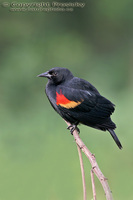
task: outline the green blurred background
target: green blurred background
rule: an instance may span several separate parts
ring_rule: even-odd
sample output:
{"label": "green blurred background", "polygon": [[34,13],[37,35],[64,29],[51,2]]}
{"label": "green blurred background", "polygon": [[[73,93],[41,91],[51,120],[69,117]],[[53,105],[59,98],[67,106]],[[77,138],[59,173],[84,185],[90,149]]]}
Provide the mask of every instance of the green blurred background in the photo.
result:
{"label": "green blurred background", "polygon": [[[81,133],[80,135],[87,146],[96,156],[97,161],[104,175],[108,177],[110,186],[115,200],[133,200],[133,192],[133,127],[133,60],[133,0],[114,0],[110,1],[100,0],[89,0],[84,2],[86,7],[82,8],[74,8],[74,12],[11,12],[9,6],[0,5],[0,104],[1,105],[0,126],[0,200],[74,200],[82,200],[82,182],[78,155],[74,139],[66,129],[66,125],[62,119],[57,115],[51,107],[44,92],[44,90],[47,80],[35,77],[39,74],[46,71],[51,68],[56,66],[69,68],[74,75],[85,79],[92,83],[100,92],[104,96],[112,101],[116,106],[116,110],[112,117],[113,121],[117,124],[116,132],[123,145],[123,151],[119,150],[109,134],[83,126],[80,127]],[[88,200],[92,199],[90,175],[91,166],[87,158],[83,155],[86,176]],[[99,182],[96,178],[96,185],[97,199],[102,200],[106,198]],[[28,0],[27,3],[32,1]]]}

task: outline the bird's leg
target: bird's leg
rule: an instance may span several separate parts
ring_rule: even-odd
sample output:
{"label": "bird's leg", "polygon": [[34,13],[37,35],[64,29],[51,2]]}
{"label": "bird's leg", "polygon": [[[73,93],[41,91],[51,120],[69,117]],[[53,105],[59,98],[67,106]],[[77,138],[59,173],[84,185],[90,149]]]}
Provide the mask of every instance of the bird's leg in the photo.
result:
{"label": "bird's leg", "polygon": [[80,132],[80,131],[78,127],[76,126],[78,125],[72,124],[71,125],[67,127],[67,130],[68,128],[73,136],[73,131],[76,130],[77,130],[79,134]]}

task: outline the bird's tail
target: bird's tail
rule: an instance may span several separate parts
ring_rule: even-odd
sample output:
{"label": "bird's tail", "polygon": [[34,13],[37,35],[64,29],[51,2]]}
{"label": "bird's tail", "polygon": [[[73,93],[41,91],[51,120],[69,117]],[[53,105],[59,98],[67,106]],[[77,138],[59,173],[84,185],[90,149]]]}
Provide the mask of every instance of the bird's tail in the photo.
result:
{"label": "bird's tail", "polygon": [[116,143],[119,148],[122,149],[122,146],[117,136],[113,130],[112,129],[108,129],[108,130]]}

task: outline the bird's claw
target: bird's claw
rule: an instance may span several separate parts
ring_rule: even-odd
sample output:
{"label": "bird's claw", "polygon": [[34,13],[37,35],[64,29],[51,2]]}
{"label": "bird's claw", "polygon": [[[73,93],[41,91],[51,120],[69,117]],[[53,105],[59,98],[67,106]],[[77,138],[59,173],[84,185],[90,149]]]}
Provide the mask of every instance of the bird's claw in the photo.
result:
{"label": "bird's claw", "polygon": [[79,131],[77,132],[80,133],[80,131],[78,127],[74,124],[71,125],[67,127],[68,131],[69,129],[72,135],[73,135],[74,130],[75,130]]}

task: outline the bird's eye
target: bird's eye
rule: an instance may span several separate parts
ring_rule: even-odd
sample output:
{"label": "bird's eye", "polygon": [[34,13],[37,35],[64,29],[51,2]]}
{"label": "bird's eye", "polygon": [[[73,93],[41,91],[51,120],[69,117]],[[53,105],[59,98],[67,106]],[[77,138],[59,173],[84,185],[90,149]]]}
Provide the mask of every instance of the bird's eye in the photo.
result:
{"label": "bird's eye", "polygon": [[57,75],[57,72],[51,72],[53,73],[50,75],[55,76]]}
{"label": "bird's eye", "polygon": [[49,71],[49,74],[52,76],[57,76],[57,72],[53,71]]}

